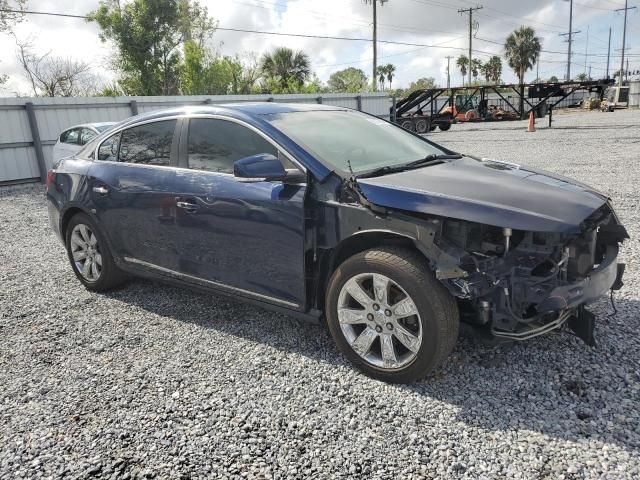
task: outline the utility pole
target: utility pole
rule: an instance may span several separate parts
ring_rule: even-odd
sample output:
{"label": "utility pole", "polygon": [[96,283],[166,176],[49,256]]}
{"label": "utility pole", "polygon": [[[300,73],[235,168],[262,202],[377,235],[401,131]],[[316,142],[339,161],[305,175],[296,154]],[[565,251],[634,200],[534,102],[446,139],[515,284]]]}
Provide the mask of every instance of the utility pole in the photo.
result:
{"label": "utility pole", "polygon": [[573,5],[573,0],[564,0],[570,2],[569,27],[569,33],[562,33],[558,35],[563,36],[568,36],[568,44],[567,65],[566,80],[569,81],[571,80],[571,55],[572,39],[574,34],[580,33],[580,31],[573,32],[572,27]]}
{"label": "utility pole", "polygon": [[447,89],[451,88],[450,87],[450,60],[455,57],[450,56],[446,56],[445,58],[447,59]]}
{"label": "utility pole", "polygon": [[591,79],[591,71],[592,67],[590,64],[589,66],[588,81],[591,81],[592,77]]}
{"label": "utility pole", "polygon": [[587,62],[588,54],[588,50],[589,32],[589,26],[587,26],[586,42],[585,51],[584,70],[585,75],[586,73]]}
{"label": "utility pole", "polygon": [[618,85],[622,86],[623,82],[623,72],[625,64],[624,60],[625,58],[625,49],[626,35],[627,15],[627,11],[631,9],[635,9],[637,7],[628,7],[628,0],[625,0],[625,8],[616,9],[615,11],[620,11],[624,10],[624,24],[623,31],[622,50],[620,72]]}
{"label": "utility pole", "polygon": [[611,40],[611,26],[609,29],[608,52],[607,57],[606,75],[606,79],[609,79],[609,72],[610,60]]}
{"label": "utility pole", "polygon": [[365,0],[367,4],[371,1],[373,9],[373,60],[372,79],[373,91],[377,91],[377,5],[379,1],[381,6],[388,0]]}
{"label": "utility pole", "polygon": [[471,86],[472,70],[472,38],[473,22],[472,17],[473,11],[482,9],[484,7],[479,5],[478,6],[465,9],[459,9],[458,12],[459,14],[468,13],[469,15],[469,56],[468,81],[468,85]]}

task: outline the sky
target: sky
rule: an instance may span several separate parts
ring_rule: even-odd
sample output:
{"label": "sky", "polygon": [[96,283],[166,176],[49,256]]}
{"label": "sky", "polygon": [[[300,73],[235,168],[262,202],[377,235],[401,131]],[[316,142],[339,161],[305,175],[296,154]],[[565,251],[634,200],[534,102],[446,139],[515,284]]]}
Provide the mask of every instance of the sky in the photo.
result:
{"label": "sky", "polygon": [[[392,63],[397,67],[393,87],[405,87],[420,77],[434,77],[438,84],[446,85],[447,56],[451,56],[451,85],[461,85],[461,74],[455,66],[455,57],[468,52],[469,32],[468,14],[460,14],[457,10],[482,5],[482,9],[474,12],[474,56],[484,60],[495,54],[503,57],[503,82],[516,82],[516,77],[506,64],[502,45],[510,32],[522,25],[532,26],[542,41],[543,50],[538,67],[540,78],[557,77],[562,80],[566,71],[567,45],[560,33],[568,32],[569,2],[564,0],[389,0],[378,9],[378,39],[415,45],[378,44],[378,64]],[[200,0],[220,27],[273,32],[371,39],[372,7],[361,0]],[[332,72],[352,66],[361,69],[370,77],[373,55],[371,42],[277,36],[217,30],[210,42],[210,47],[222,55],[244,54],[250,52],[261,54],[279,46],[301,49],[310,56],[313,71],[325,83]],[[624,14],[613,10],[624,7],[624,0],[574,0],[573,31],[579,30],[573,41],[572,76],[590,69],[593,78],[605,76],[609,30],[611,26],[611,72],[619,68]],[[79,19],[31,15],[13,29],[20,39],[31,38],[36,52],[90,61],[96,74],[106,82],[114,77],[108,66],[114,47],[99,40],[97,26]],[[17,63],[15,41],[10,35],[0,34],[0,74],[7,74],[11,78],[0,95],[28,94],[28,86]],[[97,7],[99,0],[28,0],[29,10],[83,15]],[[631,0],[630,6],[637,4],[639,8],[628,11],[627,38],[630,71],[640,69],[640,0]],[[525,81],[533,81],[536,77],[536,68],[525,75]]]}

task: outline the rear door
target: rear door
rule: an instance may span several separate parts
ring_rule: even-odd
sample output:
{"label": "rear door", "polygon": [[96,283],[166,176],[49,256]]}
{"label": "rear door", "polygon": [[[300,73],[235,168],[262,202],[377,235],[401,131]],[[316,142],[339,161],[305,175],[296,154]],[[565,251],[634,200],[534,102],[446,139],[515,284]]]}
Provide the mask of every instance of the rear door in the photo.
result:
{"label": "rear door", "polygon": [[96,209],[96,215],[107,234],[117,255],[132,263],[170,268],[176,268],[176,252],[175,199],[173,195],[173,184],[177,159],[177,142],[173,142],[177,131],[178,119],[169,119],[144,123],[113,134],[98,146],[96,159],[89,171],[89,191]]}
{"label": "rear door", "polygon": [[176,211],[176,222],[180,229],[179,272],[228,289],[243,295],[295,308],[304,305],[305,296],[304,253],[304,203],[306,184],[288,185],[280,181],[244,180],[233,176],[233,164],[235,160],[260,153],[269,153],[279,157],[286,168],[298,168],[276,144],[263,134],[250,126],[225,118],[192,118],[183,125],[180,154],[180,165],[175,178],[175,194],[179,206]]}

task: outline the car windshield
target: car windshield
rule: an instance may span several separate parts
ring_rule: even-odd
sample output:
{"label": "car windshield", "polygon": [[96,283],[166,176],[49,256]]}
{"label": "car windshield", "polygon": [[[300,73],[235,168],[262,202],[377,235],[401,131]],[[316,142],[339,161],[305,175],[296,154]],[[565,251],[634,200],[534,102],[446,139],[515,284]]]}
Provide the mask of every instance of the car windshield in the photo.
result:
{"label": "car windshield", "polygon": [[434,145],[384,120],[354,111],[319,111],[291,112],[265,115],[267,120],[324,164],[344,174],[351,172],[358,174],[387,166],[394,167],[424,158],[430,155],[439,155],[448,153]]}
{"label": "car windshield", "polygon": [[94,129],[95,128],[99,133],[101,133],[110,128],[115,124],[101,124],[99,125],[95,125]]}

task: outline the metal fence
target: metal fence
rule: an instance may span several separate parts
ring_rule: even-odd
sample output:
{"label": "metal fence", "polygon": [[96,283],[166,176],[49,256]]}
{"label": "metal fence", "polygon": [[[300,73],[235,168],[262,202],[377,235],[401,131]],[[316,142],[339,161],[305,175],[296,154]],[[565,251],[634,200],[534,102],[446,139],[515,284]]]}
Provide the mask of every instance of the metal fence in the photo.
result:
{"label": "metal fence", "polygon": [[43,181],[52,162],[52,149],[60,133],[67,128],[76,124],[110,121],[120,121],[136,114],[175,106],[260,101],[325,104],[356,109],[388,119],[392,100],[386,93],[368,93],[363,95],[345,94],[233,95],[219,96],[127,97],[51,98],[0,98],[0,185]]}
{"label": "metal fence", "polygon": [[629,82],[630,89],[629,90],[629,107],[640,107],[640,80],[637,81],[633,81]]}

